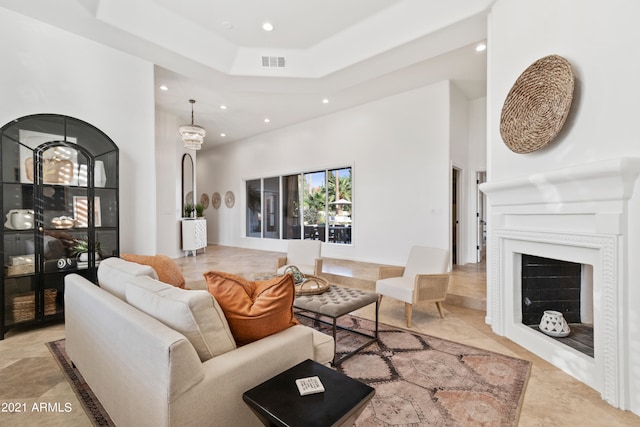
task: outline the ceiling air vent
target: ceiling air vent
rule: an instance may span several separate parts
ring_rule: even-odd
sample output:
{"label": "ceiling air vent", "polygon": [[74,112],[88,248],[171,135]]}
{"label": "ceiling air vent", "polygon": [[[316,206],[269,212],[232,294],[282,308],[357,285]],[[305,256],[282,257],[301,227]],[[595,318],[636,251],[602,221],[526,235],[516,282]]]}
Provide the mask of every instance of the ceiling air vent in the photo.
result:
{"label": "ceiling air vent", "polygon": [[262,56],[262,65],[263,67],[274,68],[284,68],[285,66],[285,58],[283,57],[269,56]]}

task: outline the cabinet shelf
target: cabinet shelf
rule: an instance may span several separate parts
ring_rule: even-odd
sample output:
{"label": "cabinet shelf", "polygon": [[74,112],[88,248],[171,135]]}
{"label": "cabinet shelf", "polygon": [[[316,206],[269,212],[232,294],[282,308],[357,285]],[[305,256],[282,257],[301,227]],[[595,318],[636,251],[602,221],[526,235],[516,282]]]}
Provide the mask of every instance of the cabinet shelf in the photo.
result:
{"label": "cabinet shelf", "polygon": [[9,274],[7,271],[4,275],[8,278],[16,278],[27,277],[31,277],[35,276],[35,271],[31,273],[25,273]]}

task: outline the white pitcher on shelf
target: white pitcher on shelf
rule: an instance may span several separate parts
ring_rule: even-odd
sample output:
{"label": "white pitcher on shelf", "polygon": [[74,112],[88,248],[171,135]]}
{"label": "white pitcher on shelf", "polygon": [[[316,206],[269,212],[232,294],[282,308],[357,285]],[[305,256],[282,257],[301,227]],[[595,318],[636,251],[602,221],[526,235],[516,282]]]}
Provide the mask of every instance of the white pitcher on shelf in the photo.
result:
{"label": "white pitcher on shelf", "polygon": [[34,226],[34,211],[29,209],[11,209],[6,215],[7,219],[5,223],[5,227],[16,230],[21,230],[32,229]]}

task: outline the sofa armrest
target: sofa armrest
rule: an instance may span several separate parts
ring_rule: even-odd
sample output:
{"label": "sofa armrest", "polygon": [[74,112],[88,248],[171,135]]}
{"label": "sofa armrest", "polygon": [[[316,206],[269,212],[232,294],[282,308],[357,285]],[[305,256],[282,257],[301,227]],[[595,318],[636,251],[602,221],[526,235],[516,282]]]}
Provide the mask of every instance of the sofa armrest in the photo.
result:
{"label": "sofa armrest", "polygon": [[378,280],[380,280],[395,277],[399,277],[403,275],[405,267],[399,266],[385,266],[379,267],[378,274]]}
{"label": "sofa armrest", "polygon": [[246,391],[297,364],[308,359],[313,359],[313,331],[306,326],[298,325],[215,357],[203,363],[204,380],[173,402],[171,412],[171,425],[210,425],[214,419],[216,425],[224,425],[261,426],[259,420],[242,400],[242,394]]}
{"label": "sofa armrest", "polygon": [[[115,423],[119,425],[144,425],[167,426],[171,415],[167,402],[198,386],[205,378],[201,361],[192,345],[184,336],[80,276],[72,273],[65,276],[65,323],[66,351]],[[144,399],[143,405],[136,399]]]}

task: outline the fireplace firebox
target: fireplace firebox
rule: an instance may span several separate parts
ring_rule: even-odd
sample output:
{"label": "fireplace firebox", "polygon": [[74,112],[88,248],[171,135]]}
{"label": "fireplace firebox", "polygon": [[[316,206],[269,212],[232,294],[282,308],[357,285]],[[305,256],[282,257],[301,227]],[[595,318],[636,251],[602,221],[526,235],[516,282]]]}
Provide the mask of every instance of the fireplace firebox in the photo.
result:
{"label": "fireplace firebox", "polygon": [[589,356],[594,358],[593,327],[593,318],[590,279],[591,266],[578,263],[530,255],[522,253],[521,257],[522,317],[522,323],[534,329],[539,330],[539,325],[545,310],[559,311],[569,325],[571,331],[568,337],[553,337],[557,341]]}
{"label": "fireplace firebox", "polygon": [[522,323],[529,326],[538,325],[546,309],[561,312],[568,323],[581,323],[580,310],[581,282],[582,268],[581,264],[523,254],[521,263],[522,267]]}

